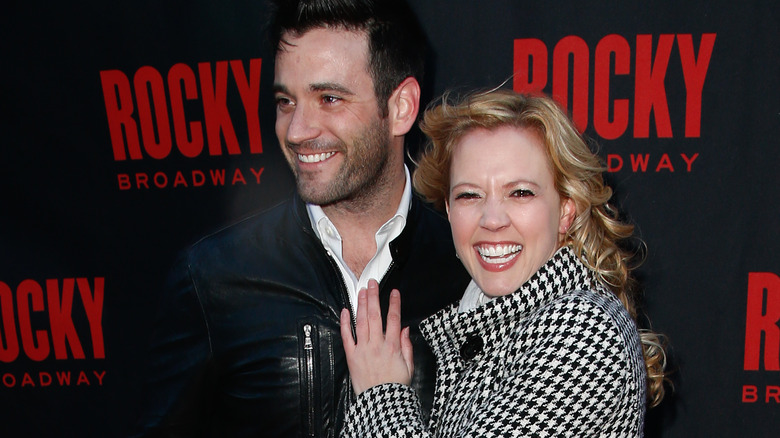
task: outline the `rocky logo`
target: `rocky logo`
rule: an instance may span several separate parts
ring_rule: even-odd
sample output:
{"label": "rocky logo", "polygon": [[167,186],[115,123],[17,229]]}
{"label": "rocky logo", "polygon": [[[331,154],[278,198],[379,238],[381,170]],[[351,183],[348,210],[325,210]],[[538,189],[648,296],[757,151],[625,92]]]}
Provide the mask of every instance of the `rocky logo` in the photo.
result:
{"label": "rocky logo", "polygon": [[[223,155],[222,137],[228,154],[240,154],[241,151],[227,103],[229,76],[237,87],[244,109],[249,137],[249,152],[255,154],[262,153],[259,116],[258,112],[260,89],[261,59],[250,59],[248,76],[242,61],[218,61],[214,67],[208,62],[198,64],[198,76],[188,65],[180,63],[170,67],[165,80],[158,70],[150,66],[141,67],[134,73],[132,83],[124,72],[117,70],[100,71],[100,75],[115,161],[142,159],[146,156],[158,159],[167,158],[172,151],[175,138],[176,149],[185,157],[196,157],[202,154],[206,142],[208,155]],[[201,101],[204,120],[190,120],[185,111],[184,100]]]}
{"label": "rocky logo", "polygon": [[[655,132],[659,138],[673,138],[665,79],[670,66],[673,46],[677,43],[686,93],[684,137],[700,137],[702,93],[717,34],[703,34],[696,54],[692,34],[659,35],[655,48],[653,35],[636,35],[634,51],[624,36],[612,34],[605,37],[597,43],[591,59],[591,50],[580,36],[567,36],[555,44],[552,55],[552,81],[551,94],[571,113],[576,125],[583,130],[589,125],[591,112],[589,110],[591,91],[593,96],[592,105],[593,128],[603,139],[615,139],[625,134],[629,128],[629,119],[633,114],[633,138],[648,138],[651,130],[651,113],[655,122]],[[513,88],[520,92],[540,92],[547,87],[549,74],[547,45],[539,39],[515,39],[514,44],[514,71]],[[634,87],[633,108],[631,99],[614,97],[609,86],[614,76],[627,76],[633,74]],[[589,80],[592,66],[593,81]]]}
{"label": "rocky logo", "polygon": [[[134,163],[148,158],[159,161],[174,156],[189,158],[261,154],[263,150],[259,113],[261,59],[257,58],[244,62],[239,60],[198,63],[196,70],[183,63],[174,64],[165,75],[152,66],[143,66],[130,75],[116,69],[101,71],[100,75],[114,161]],[[141,190],[175,188],[191,188],[259,184],[264,166],[239,163],[230,168],[210,167],[201,160],[186,169],[171,169],[168,165],[149,172],[148,167],[117,173],[117,183],[120,190]],[[240,100],[243,111],[239,119],[234,119],[236,104]],[[246,128],[245,132],[237,131],[237,127]],[[238,140],[247,137],[245,144]]]}
{"label": "rocky logo", "polygon": [[[0,282],[0,313],[2,317],[2,332],[0,338],[0,362],[13,362],[22,355],[34,361],[43,361],[50,358],[53,352],[55,360],[78,359],[86,359],[84,345],[91,346],[90,357],[94,359],[105,359],[105,352],[102,325],[102,319],[105,281],[103,277],[93,278],[92,286],[87,278],[50,279],[45,281],[45,288],[37,281],[30,279],[22,281],[14,291],[5,282]],[[89,333],[77,330],[73,317],[74,301],[79,300],[89,326]]]}
{"label": "rocky logo", "polygon": [[[748,279],[747,304],[745,338],[744,371],[766,371],[775,372],[780,371],[780,312],[780,276],[769,272],[751,272]],[[780,385],[765,385],[745,384],[742,389],[742,403],[780,403]]]}
{"label": "rocky logo", "polygon": [[[101,364],[105,356],[105,351],[102,322],[105,278],[97,277],[91,280],[83,278],[48,279],[42,284],[32,279],[22,280],[15,289],[0,280],[0,315],[2,319],[0,326],[0,362],[9,364],[17,361],[17,365],[0,373],[0,388],[36,388],[103,385],[106,371],[100,369],[78,370],[73,366],[80,363]],[[35,370],[22,370],[28,366],[25,360],[38,364]],[[81,320],[85,316],[88,330]],[[81,362],[90,359],[99,361]]]}
{"label": "rocky logo", "polygon": [[[539,39],[527,38],[514,40],[513,61],[514,68],[513,87],[518,92],[539,93],[545,91],[555,98],[571,115],[578,129],[583,132],[590,126],[600,138],[614,140],[630,134],[635,139],[680,137],[697,138],[701,137],[702,103],[703,92],[714,49],[716,33],[702,34],[696,50],[692,34],[638,35],[631,39],[615,34],[604,36],[592,49],[580,36],[567,36],[554,44],[551,57],[546,43]],[[608,172],[630,171],[635,173],[692,172],[699,152],[667,152],[654,150],[650,152],[624,154],[612,153],[606,156]],[[684,118],[672,113],[667,97],[667,73],[672,67],[681,70],[682,83],[677,85],[685,89]],[[684,119],[684,128],[680,131],[673,131],[672,119]],[[672,55],[675,46],[679,55],[676,60]],[[626,87],[633,89],[633,94],[625,92]],[[614,86],[619,81],[623,88]]]}

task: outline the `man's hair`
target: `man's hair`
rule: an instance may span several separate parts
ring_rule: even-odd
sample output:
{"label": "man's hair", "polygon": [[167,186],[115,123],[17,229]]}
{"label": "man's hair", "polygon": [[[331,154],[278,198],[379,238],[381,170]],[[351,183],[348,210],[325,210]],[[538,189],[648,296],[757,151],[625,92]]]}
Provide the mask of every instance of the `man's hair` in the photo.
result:
{"label": "man's hair", "polygon": [[315,28],[331,28],[362,32],[367,34],[369,71],[374,83],[374,90],[382,117],[387,115],[389,97],[402,81],[411,76],[422,84],[425,60],[425,36],[407,3],[402,0],[271,0],[272,13],[269,28],[269,38],[276,55],[283,48],[285,32],[295,36],[300,36]]}

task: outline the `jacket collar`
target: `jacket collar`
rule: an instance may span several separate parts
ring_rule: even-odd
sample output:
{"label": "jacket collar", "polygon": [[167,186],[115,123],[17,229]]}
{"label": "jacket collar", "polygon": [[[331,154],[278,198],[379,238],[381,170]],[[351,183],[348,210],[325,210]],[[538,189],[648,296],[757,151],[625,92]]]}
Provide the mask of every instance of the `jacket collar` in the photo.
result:
{"label": "jacket collar", "polygon": [[515,329],[517,323],[547,303],[573,290],[606,290],[595,278],[593,274],[575,255],[571,248],[563,247],[556,252],[531,278],[512,294],[497,298],[481,306],[463,313],[457,313],[457,303],[435,314],[420,324],[420,328],[436,353],[451,350],[456,351],[470,339],[482,336],[484,344],[489,345],[491,340],[501,339]]}
{"label": "jacket collar", "polygon": [[419,221],[420,211],[422,207],[422,203],[416,195],[412,195],[409,212],[406,221],[406,225],[399,236],[390,242],[390,250],[394,262],[401,265],[405,263],[411,252],[412,245]]}
{"label": "jacket collar", "polygon": [[[394,262],[398,264],[404,264],[409,257],[417,227],[420,220],[421,208],[425,208],[422,202],[417,195],[413,193],[411,199],[410,207],[405,226],[400,235],[390,242],[390,249]],[[292,205],[293,215],[296,221],[305,233],[318,240],[315,232],[312,227],[307,211],[306,204],[295,190],[292,196]]]}

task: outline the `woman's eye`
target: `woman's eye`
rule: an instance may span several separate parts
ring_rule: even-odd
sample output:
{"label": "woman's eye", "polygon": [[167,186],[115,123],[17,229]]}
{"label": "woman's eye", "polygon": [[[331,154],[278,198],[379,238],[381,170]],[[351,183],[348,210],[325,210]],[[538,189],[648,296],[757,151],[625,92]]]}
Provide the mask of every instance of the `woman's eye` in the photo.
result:
{"label": "woman's eye", "polygon": [[519,198],[531,197],[535,195],[531,190],[525,189],[520,189],[513,191],[511,194],[512,197],[521,197]]}
{"label": "woman's eye", "polygon": [[480,197],[477,193],[469,192],[464,192],[457,194],[455,197],[456,200],[461,199],[476,199]]}

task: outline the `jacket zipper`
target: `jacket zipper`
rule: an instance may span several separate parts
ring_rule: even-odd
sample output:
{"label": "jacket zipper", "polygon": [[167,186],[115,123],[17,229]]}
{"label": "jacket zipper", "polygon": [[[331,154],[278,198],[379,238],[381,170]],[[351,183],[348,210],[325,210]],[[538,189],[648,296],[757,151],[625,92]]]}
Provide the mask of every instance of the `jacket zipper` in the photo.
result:
{"label": "jacket zipper", "polygon": [[[354,338],[356,335],[356,309],[353,307],[352,302],[349,296],[347,284],[336,261],[331,255],[329,251],[326,251],[327,257],[338,276],[341,281],[341,292],[342,298],[348,307],[350,314],[351,330]],[[348,388],[346,391],[346,401],[348,407],[354,402],[354,392],[352,389],[351,376],[347,375],[347,383]]]}
{"label": "jacket zipper", "polygon": [[[327,257],[331,263],[341,281],[341,286],[342,298],[349,307],[350,313],[350,319],[353,337],[356,335],[356,310],[353,305],[348,293],[348,288],[345,280],[337,263],[327,250]],[[350,389],[346,391],[347,403],[348,406],[354,403],[354,391],[350,390],[352,389],[351,376],[348,375],[347,384]],[[379,287],[381,292],[382,287],[387,281],[388,275],[395,265],[395,261],[393,259],[382,277]],[[312,422],[310,421],[310,427],[312,427]]]}
{"label": "jacket zipper", "polygon": [[388,280],[388,275],[393,268],[395,264],[395,260],[391,260],[391,261],[380,282],[379,287],[380,292],[382,289],[386,284]]}
{"label": "jacket zipper", "polygon": [[308,407],[307,411],[308,415],[307,423],[308,425],[308,429],[307,433],[309,437],[315,437],[315,431],[314,429],[315,415],[314,378],[314,348],[311,334],[312,332],[312,324],[306,324],[303,326],[304,336],[305,374],[307,381],[306,389],[307,393]]}

